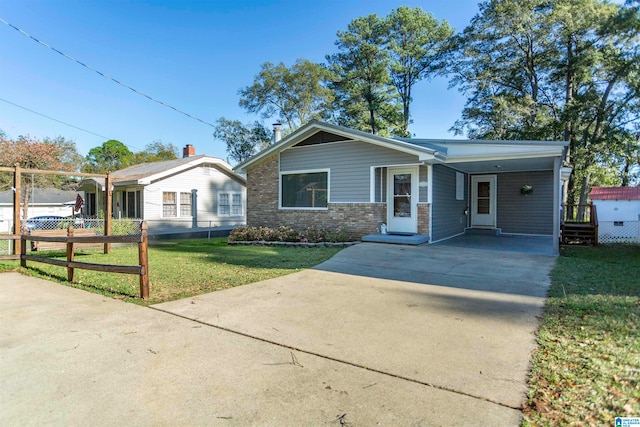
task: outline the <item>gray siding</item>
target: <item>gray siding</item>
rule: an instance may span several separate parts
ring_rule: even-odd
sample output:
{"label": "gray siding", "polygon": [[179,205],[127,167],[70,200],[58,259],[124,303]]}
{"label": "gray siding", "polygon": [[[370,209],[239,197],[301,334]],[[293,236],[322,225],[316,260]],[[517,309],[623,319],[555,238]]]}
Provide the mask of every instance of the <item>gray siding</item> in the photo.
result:
{"label": "gray siding", "polygon": [[[536,171],[534,172],[508,173],[498,174],[497,193],[497,226],[504,233],[553,235],[553,171]],[[526,184],[532,186],[534,190],[532,194],[525,196],[520,193],[520,188]]]}
{"label": "gray siding", "polygon": [[280,172],[300,170],[330,169],[330,202],[336,203],[345,202],[370,202],[370,166],[405,164],[418,162],[417,156],[411,155],[371,144],[355,141],[350,141],[298,147],[283,151],[280,155]]}
{"label": "gray siding", "polygon": [[468,177],[465,173],[464,179],[465,183],[464,200],[456,200],[456,171],[447,167],[440,165],[433,165],[433,182],[429,184],[433,186],[432,219],[432,240],[441,240],[464,232],[467,224],[467,217],[463,214],[468,205]]}

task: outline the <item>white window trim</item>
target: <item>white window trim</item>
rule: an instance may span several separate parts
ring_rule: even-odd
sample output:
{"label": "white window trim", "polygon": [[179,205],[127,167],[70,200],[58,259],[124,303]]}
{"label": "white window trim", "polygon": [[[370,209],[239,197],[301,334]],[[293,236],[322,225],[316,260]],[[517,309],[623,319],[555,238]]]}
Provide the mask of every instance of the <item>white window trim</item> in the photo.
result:
{"label": "white window trim", "polygon": [[[244,216],[245,208],[245,201],[243,196],[243,192],[239,191],[225,191],[221,192],[218,192],[217,197],[217,215],[221,217],[240,217]],[[229,214],[224,214],[220,212],[221,202],[221,195],[229,195]],[[233,202],[233,195],[240,195],[240,214],[232,214]]]}
{"label": "white window trim", "polygon": [[[160,191],[161,202],[160,204],[161,208],[160,212],[161,214],[161,218],[165,219],[189,218],[193,218],[193,211],[191,215],[186,215],[180,216],[180,209],[181,205],[180,200],[180,193],[192,193],[191,190],[166,190],[164,189]],[[168,217],[164,215],[164,202],[163,198],[164,193],[174,193],[176,197],[176,216],[170,216]]]}
{"label": "white window trim", "polygon": [[[161,210],[161,218],[173,219],[174,218],[179,218],[179,191],[167,190],[162,190],[160,193],[160,198],[161,198],[160,202]],[[174,216],[165,216],[164,209],[165,204],[164,201],[164,194],[167,193],[172,193],[175,195],[176,199],[175,198],[176,204],[175,203],[176,208],[176,215]]]}
{"label": "white window trim", "polygon": [[[278,192],[279,196],[278,205],[280,210],[298,210],[319,211],[328,210],[328,206],[331,202],[330,197],[330,184],[331,180],[329,167],[324,169],[307,169],[303,170],[283,171],[279,172]],[[306,174],[304,173],[327,173],[327,207],[282,207],[282,175]]]}

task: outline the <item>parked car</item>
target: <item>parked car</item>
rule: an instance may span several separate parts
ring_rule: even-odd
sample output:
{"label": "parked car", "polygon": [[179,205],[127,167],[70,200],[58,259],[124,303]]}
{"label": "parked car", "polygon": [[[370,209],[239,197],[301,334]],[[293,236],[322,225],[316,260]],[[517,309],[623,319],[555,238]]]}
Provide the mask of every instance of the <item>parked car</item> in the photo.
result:
{"label": "parked car", "polygon": [[67,227],[70,223],[69,219],[65,217],[59,216],[53,216],[38,216],[30,218],[25,221],[25,227],[28,232],[30,232],[33,230],[52,230]]}

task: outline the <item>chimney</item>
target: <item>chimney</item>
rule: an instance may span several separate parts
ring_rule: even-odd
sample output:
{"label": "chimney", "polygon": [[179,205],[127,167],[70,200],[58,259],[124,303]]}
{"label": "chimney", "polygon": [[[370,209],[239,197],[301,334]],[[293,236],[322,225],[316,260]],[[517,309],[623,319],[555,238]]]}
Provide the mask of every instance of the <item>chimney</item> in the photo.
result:
{"label": "chimney", "polygon": [[273,138],[273,142],[276,143],[280,141],[282,137],[281,132],[281,123],[274,123],[273,126],[273,131],[274,133]]}
{"label": "chimney", "polygon": [[185,158],[195,156],[195,148],[193,145],[189,144],[187,144],[183,149],[183,158]]}

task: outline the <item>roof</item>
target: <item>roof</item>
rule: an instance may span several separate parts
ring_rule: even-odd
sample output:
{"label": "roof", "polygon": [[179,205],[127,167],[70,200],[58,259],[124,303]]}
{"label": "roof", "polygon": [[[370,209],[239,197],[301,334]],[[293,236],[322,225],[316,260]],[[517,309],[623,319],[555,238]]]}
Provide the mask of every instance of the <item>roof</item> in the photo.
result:
{"label": "roof", "polygon": [[[219,158],[206,155],[198,155],[170,160],[155,162],[137,164],[111,173],[112,179],[114,184],[135,182],[137,184],[148,184],[153,181],[163,178],[172,174],[178,173],[196,166],[203,164],[211,164],[243,183],[246,182],[245,178],[235,173],[229,164]],[[90,181],[92,179],[83,181],[83,182]]]}
{"label": "roof", "polygon": [[[60,205],[70,203],[75,203],[78,192],[74,191],[70,191],[53,188],[35,188],[29,196],[29,204],[51,204]],[[0,192],[0,204],[13,204],[14,193],[12,189]],[[24,188],[21,192],[22,199],[24,202]]]}
{"label": "roof", "polygon": [[446,157],[445,152],[438,151],[443,147],[437,147],[432,144],[413,144],[400,139],[388,138],[357,130],[327,123],[316,120],[311,120],[306,124],[276,143],[261,151],[249,159],[236,166],[235,170],[242,173],[248,167],[272,154],[278,153],[290,147],[319,132],[324,131],[343,136],[348,139],[361,141],[390,148],[415,155],[421,158],[437,158],[442,159]]}
{"label": "roof", "polygon": [[327,132],[342,136],[347,140],[360,141],[381,146],[417,156],[419,162],[430,163],[461,161],[475,161],[484,160],[498,156],[502,158],[518,158],[552,156],[559,156],[568,144],[568,142],[503,140],[498,141],[478,140],[465,140],[383,137],[365,132],[315,120],[311,120],[306,124],[278,142],[261,151],[249,159],[236,166],[235,170],[242,173],[248,168],[270,155],[279,153],[305,140],[320,132]]}
{"label": "roof", "polygon": [[640,187],[592,187],[590,197],[593,200],[640,200]]}

